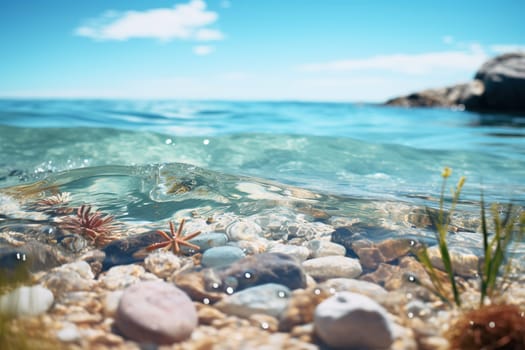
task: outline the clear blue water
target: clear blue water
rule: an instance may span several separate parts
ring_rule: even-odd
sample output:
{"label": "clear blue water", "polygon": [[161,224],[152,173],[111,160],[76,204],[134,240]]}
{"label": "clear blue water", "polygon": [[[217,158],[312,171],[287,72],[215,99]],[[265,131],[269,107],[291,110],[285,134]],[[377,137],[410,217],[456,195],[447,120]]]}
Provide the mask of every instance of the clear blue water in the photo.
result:
{"label": "clear blue water", "polygon": [[[479,212],[479,198],[482,190],[487,202],[514,202],[521,206],[525,205],[525,119],[519,117],[488,115],[437,109],[410,109],[339,103],[181,101],[2,100],[0,104],[0,189],[35,182],[60,186],[60,191],[70,191],[77,202],[90,201],[128,221],[162,221],[186,213],[190,210],[233,212],[248,215],[278,207],[290,207],[290,202],[299,202],[348,218],[381,222],[387,219],[395,222],[405,208],[436,206],[441,186],[441,170],[445,165],[454,169],[450,187],[464,174],[467,178],[460,209],[472,214]],[[169,193],[169,187],[178,182],[190,184],[195,191],[175,196]],[[297,188],[311,191],[297,195]]]}

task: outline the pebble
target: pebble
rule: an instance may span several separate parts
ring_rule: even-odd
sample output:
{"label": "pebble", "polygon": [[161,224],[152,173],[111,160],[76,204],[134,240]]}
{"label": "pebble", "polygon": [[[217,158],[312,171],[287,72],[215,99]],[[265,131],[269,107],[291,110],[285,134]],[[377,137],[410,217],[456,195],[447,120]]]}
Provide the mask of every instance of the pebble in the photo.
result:
{"label": "pebble", "polygon": [[356,278],[362,273],[362,269],[359,260],[340,256],[328,256],[326,257],[315,258],[305,261],[302,265],[305,271],[315,279],[319,281],[328,279],[341,277],[350,278]]}
{"label": "pebble", "polygon": [[406,239],[393,239],[389,238],[380,242],[375,243],[367,239],[358,240],[352,243],[352,249],[358,256],[363,267],[372,270],[376,269],[380,263],[390,262],[408,254],[416,243],[414,240]]}
{"label": "pebble", "polygon": [[357,348],[386,349],[390,347],[394,340],[393,329],[393,324],[384,308],[373,300],[365,296],[359,294],[347,292],[340,292],[320,303],[315,310],[314,319],[314,325],[317,335],[328,345],[335,348],[344,349]]}
{"label": "pebble", "polygon": [[24,286],[25,287],[20,287],[0,297],[0,313],[10,315],[15,317],[20,316],[35,316],[46,312],[50,308],[54,301],[53,293],[48,289],[40,285],[35,285],[30,287]]}
{"label": "pebble", "polygon": [[332,291],[339,292],[343,291],[356,293],[364,295],[369,297],[375,300],[382,300],[386,298],[388,294],[387,290],[381,286],[377,284],[365,281],[355,279],[347,278],[336,278],[327,280],[319,285],[319,288],[324,288]]}
{"label": "pebble", "polygon": [[181,265],[180,258],[171,252],[158,250],[149,254],[144,261],[144,265],[146,269],[155,275],[160,278],[166,278],[170,276],[175,272],[180,269]]}
{"label": "pebble", "polygon": [[72,323],[68,322],[57,332],[57,337],[60,341],[65,342],[75,342],[81,339],[81,335],[76,325]]}
{"label": "pebble", "polygon": [[76,262],[63,265],[52,270],[41,279],[41,283],[52,291],[55,295],[59,296],[74,291],[88,291],[93,289],[96,284],[91,268],[87,262],[83,261]]}
{"label": "pebble", "polygon": [[269,283],[249,288],[229,296],[221,300],[216,306],[220,310],[225,313],[245,318],[247,318],[254,314],[263,314],[275,317],[279,317],[288,304],[291,292],[289,288],[279,284]]}
{"label": "pebble", "polygon": [[287,286],[290,289],[304,288],[306,285],[306,277],[300,264],[293,257],[280,253],[263,253],[258,255],[248,256],[237,261],[225,270],[220,272],[221,280],[235,280],[237,284],[236,289],[238,291],[246,288],[268,283],[275,283]]}
{"label": "pebble", "polygon": [[138,342],[160,344],[169,344],[187,339],[197,326],[198,322],[197,312],[191,300],[184,292],[173,285],[162,281],[149,281],[136,283],[125,290],[120,300],[115,319],[115,326],[128,338]]}
{"label": "pebble", "polygon": [[[213,247],[225,246],[228,241],[228,236],[223,233],[211,232],[208,233],[203,233],[190,240],[189,242],[198,245],[201,253]],[[187,248],[184,245],[183,248]],[[187,231],[190,232],[195,232],[193,231]]]}
{"label": "pebble", "polygon": [[236,241],[245,240],[254,240],[260,237],[262,232],[262,228],[256,223],[252,221],[246,220],[238,220],[229,225],[226,229],[226,232],[230,240]]}
{"label": "pebble", "polygon": [[119,266],[115,266],[110,269],[99,277],[100,282],[104,288],[111,290],[123,289],[140,281],[157,280],[159,278],[150,273],[147,273],[142,266],[138,265],[121,265]]}
{"label": "pebble", "polygon": [[268,252],[273,253],[281,253],[289,255],[295,257],[300,263],[306,260],[310,254],[309,249],[303,246],[283,244],[279,243],[275,243],[268,248]]}
{"label": "pebble", "polygon": [[328,241],[315,239],[317,240],[308,241],[307,246],[310,252],[309,257],[314,258],[329,256],[344,256],[346,253],[346,248],[339,244]]}
{"label": "pebble", "polygon": [[243,250],[237,247],[229,246],[221,246],[219,247],[214,247],[206,250],[202,256],[201,265],[205,267],[218,267],[231,265],[234,262],[246,256]]}
{"label": "pebble", "polygon": [[[456,273],[461,276],[466,277],[476,277],[478,273],[479,258],[474,254],[470,250],[463,247],[449,247],[449,253],[453,268]],[[441,258],[441,254],[437,245],[430,247],[427,250],[428,255],[433,265],[434,266],[444,271],[444,266]]]}

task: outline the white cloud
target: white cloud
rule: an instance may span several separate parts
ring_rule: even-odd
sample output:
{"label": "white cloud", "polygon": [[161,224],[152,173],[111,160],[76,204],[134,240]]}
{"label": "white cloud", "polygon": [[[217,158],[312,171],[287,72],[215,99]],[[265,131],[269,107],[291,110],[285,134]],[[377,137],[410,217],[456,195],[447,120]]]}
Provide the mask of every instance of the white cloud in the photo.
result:
{"label": "white cloud", "polygon": [[196,55],[203,56],[208,55],[214,51],[214,47],[213,46],[205,45],[201,45],[193,47],[193,51]]}
{"label": "white cloud", "polygon": [[433,52],[417,54],[403,54],[381,55],[358,59],[339,60],[326,62],[304,64],[299,66],[299,70],[309,72],[328,72],[361,71],[366,70],[395,72],[399,73],[415,75],[422,75],[435,72],[440,70],[453,71],[464,70],[473,71],[483,63],[488,57],[484,51],[476,44],[472,44],[469,51],[453,51]]}
{"label": "white cloud", "polygon": [[218,30],[205,28],[218,20],[218,13],[206,10],[206,3],[202,0],[191,0],[188,4],[177,4],[172,8],[159,8],[142,11],[129,11],[122,13],[108,11],[98,18],[92,19],[85,25],[75,29],[75,34],[99,40],[125,40],[133,38],[151,38],[166,41],[174,39],[189,39],[201,41],[220,40],[225,36]]}
{"label": "white cloud", "polygon": [[517,51],[521,52],[525,52],[525,45],[505,44],[500,44],[498,45],[494,45],[490,46],[490,50],[496,53],[501,54],[499,53],[517,52]]}

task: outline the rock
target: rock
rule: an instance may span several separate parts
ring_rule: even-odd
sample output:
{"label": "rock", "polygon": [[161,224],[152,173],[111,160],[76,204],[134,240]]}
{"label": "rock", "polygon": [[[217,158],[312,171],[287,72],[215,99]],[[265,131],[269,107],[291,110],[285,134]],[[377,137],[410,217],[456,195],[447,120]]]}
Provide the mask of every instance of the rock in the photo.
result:
{"label": "rock", "polygon": [[225,289],[220,278],[213,269],[205,269],[201,271],[192,271],[176,274],[172,280],[178,287],[189,295],[191,299],[206,304],[214,303],[222,299],[224,295],[223,293]]}
{"label": "rock", "polygon": [[[468,249],[461,247],[449,247],[449,253],[452,265],[455,273],[461,276],[468,277],[476,277],[478,274],[479,258]],[[427,248],[428,255],[433,266],[443,271],[444,271],[444,266],[441,258],[441,254],[437,245]]]}
{"label": "rock", "polygon": [[327,280],[319,285],[319,288],[328,289],[326,290],[337,292],[346,291],[364,295],[369,297],[375,300],[382,300],[386,298],[388,294],[387,290],[381,286],[377,284],[365,281],[348,278],[336,278]]}
{"label": "rock", "polygon": [[389,238],[378,243],[374,243],[366,239],[355,241],[352,245],[353,251],[358,255],[360,262],[365,269],[374,270],[381,263],[390,262],[403,256],[408,254],[416,243],[414,240],[406,239],[395,239]]}
{"label": "rock", "polygon": [[314,316],[314,325],[316,333],[326,344],[335,348],[347,349],[355,348],[388,349],[394,340],[393,331],[393,324],[384,308],[368,297],[359,294],[347,292],[340,292],[317,305]]}
{"label": "rock", "polygon": [[245,289],[239,292],[224,298],[215,305],[218,309],[225,313],[245,318],[247,318],[254,314],[263,314],[275,317],[279,317],[287,305],[290,297],[291,291],[285,286],[273,283],[269,283]]}
{"label": "rock", "polygon": [[158,277],[150,273],[147,273],[142,266],[138,265],[123,265],[113,267],[99,277],[99,281],[103,287],[109,290],[114,290],[123,289],[129,286],[134,284],[139,281],[145,281],[158,280]]}
{"label": "rock", "polygon": [[237,285],[235,290],[240,290],[257,285],[269,283],[274,283],[284,285],[291,289],[304,288],[306,285],[306,277],[300,264],[292,257],[279,253],[263,253],[257,255],[249,256],[237,261],[228,268],[219,272],[222,281],[234,279]]}
{"label": "rock", "polygon": [[276,244],[271,245],[267,252],[272,253],[281,253],[292,256],[297,259],[298,262],[302,262],[306,260],[310,254],[310,252],[307,248],[303,246],[284,244],[278,243],[274,243]]}
{"label": "rock", "polygon": [[310,251],[309,257],[314,258],[337,255],[344,256],[346,253],[346,248],[342,245],[328,241],[320,240],[312,240],[307,243],[307,247]]}
{"label": "rock", "polygon": [[40,285],[35,285],[30,287],[20,287],[7,294],[0,297],[0,314],[7,314],[15,317],[20,316],[35,316],[46,312],[50,308],[54,301],[53,293],[48,289]]}
{"label": "rock", "polygon": [[262,233],[262,228],[256,223],[252,221],[246,220],[239,220],[234,222],[226,228],[226,232],[229,238],[234,241],[247,240],[247,241],[254,240],[260,237]]}
{"label": "rock", "polygon": [[218,267],[231,265],[234,262],[246,256],[245,255],[241,248],[230,246],[221,246],[219,247],[214,247],[206,250],[202,256],[201,265],[205,267]]}
{"label": "rock", "polygon": [[[191,243],[198,245],[201,253],[213,247],[225,246],[228,241],[227,235],[223,233],[210,232],[208,233],[203,233],[188,241]],[[184,245],[183,248],[187,248]],[[193,232],[192,230],[188,232]]]}
{"label": "rock", "polygon": [[386,102],[387,105],[407,107],[450,107],[468,104],[470,107],[478,103],[480,96],[483,92],[483,84],[476,80],[474,81],[438,89],[429,89],[414,93],[406,96],[394,98]]}
{"label": "rock", "polygon": [[508,53],[496,57],[484,63],[475,75],[475,79],[481,81],[484,86],[484,92],[481,98],[480,105],[473,109],[504,112],[525,112],[525,53]]}
{"label": "rock", "polygon": [[115,326],[128,338],[138,342],[160,344],[169,344],[187,339],[196,327],[198,323],[197,312],[190,298],[181,290],[171,284],[160,281],[138,282],[125,290],[120,300],[115,319]]}
{"label": "rock", "polygon": [[316,258],[305,261],[302,265],[305,271],[315,279],[319,281],[328,279],[341,277],[350,278],[358,277],[362,272],[361,266],[359,260],[340,256],[328,256],[326,257]]}
{"label": "rock", "polygon": [[173,252],[161,251],[161,250],[150,253],[144,261],[144,265],[146,269],[155,275],[160,278],[166,278],[170,276],[175,272],[180,269],[181,265],[180,258],[172,253]]}
{"label": "rock", "polygon": [[66,293],[74,291],[88,291],[93,289],[97,282],[94,280],[94,276],[88,263],[84,261],[79,261],[72,263],[63,265],[54,269],[44,276],[40,281],[43,285],[52,290],[57,297]]}
{"label": "rock", "polygon": [[484,63],[475,75],[473,80],[469,82],[439,89],[430,89],[404,96],[398,97],[389,100],[384,104],[389,105],[409,107],[463,107],[468,110],[488,112],[517,113],[521,114],[525,113],[525,53],[521,52],[503,54],[493,58]]}

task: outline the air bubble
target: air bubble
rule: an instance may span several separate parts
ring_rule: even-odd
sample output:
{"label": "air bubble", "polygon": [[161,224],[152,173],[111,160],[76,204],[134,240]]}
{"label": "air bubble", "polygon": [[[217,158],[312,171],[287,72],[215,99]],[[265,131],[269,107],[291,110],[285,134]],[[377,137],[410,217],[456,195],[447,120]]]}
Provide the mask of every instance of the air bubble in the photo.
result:
{"label": "air bubble", "polygon": [[496,324],[495,326],[495,322],[491,321],[491,323],[490,321],[488,325],[489,327],[490,328],[495,328]]}
{"label": "air bubble", "polygon": [[314,291],[315,296],[316,295],[320,295],[321,294],[321,290],[318,288],[317,287]]}
{"label": "air bubble", "polygon": [[208,305],[210,304],[210,302],[209,298],[204,298],[203,300],[203,304]]}
{"label": "air bubble", "polygon": [[416,277],[413,275],[409,275],[408,277],[408,281],[414,283],[417,281]]}
{"label": "air bubble", "polygon": [[261,324],[260,325],[263,330],[265,330],[269,329],[269,324],[266,322],[261,322]]}
{"label": "air bubble", "polygon": [[220,287],[219,283],[215,282],[213,283],[212,283],[211,287],[214,289],[218,289]]}
{"label": "air bubble", "polygon": [[234,289],[231,287],[227,287],[225,291],[226,291],[226,293],[230,295],[234,293]]}
{"label": "air bubble", "polygon": [[414,313],[412,312],[408,312],[407,315],[409,319],[415,318],[414,317]]}
{"label": "air bubble", "polygon": [[251,279],[252,277],[252,273],[248,272],[245,272],[244,274],[244,278],[247,279]]}
{"label": "air bubble", "polygon": [[335,288],[331,287],[329,290],[330,295],[331,294],[335,294],[336,292]]}
{"label": "air bubble", "polygon": [[277,296],[281,298],[285,298],[287,296],[285,291],[278,291],[277,294]]}

